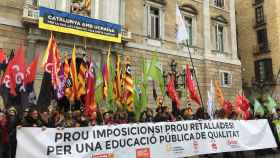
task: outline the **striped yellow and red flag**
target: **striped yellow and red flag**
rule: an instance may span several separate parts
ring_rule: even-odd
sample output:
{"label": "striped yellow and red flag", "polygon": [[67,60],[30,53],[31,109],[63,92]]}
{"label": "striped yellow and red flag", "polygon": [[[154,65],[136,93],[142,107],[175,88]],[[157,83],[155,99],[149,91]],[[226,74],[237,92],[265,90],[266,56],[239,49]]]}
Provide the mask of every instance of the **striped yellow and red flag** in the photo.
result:
{"label": "striped yellow and red flag", "polygon": [[79,100],[81,96],[86,94],[86,78],[87,66],[86,62],[83,61],[80,65],[78,76],[78,80],[77,95],[77,100]]}
{"label": "striped yellow and red flag", "polygon": [[127,110],[130,112],[134,110],[133,104],[134,102],[134,85],[131,72],[131,64],[128,57],[126,59],[125,74],[123,79],[124,81],[124,96],[123,100],[125,105],[127,106]]}
{"label": "striped yellow and red flag", "polygon": [[49,55],[53,42],[54,38],[52,33],[51,32],[51,36],[48,42],[48,45],[43,56],[42,55],[41,63],[41,67],[44,68],[45,68],[45,66],[47,62]]}
{"label": "striped yellow and red flag", "polygon": [[65,92],[70,102],[74,102],[76,98],[77,94],[77,86],[78,82],[77,78],[76,61],[76,49],[75,44],[72,52],[72,58],[69,70],[70,74],[70,75],[67,80],[67,85],[66,92]]}
{"label": "striped yellow and red flag", "polygon": [[76,99],[74,99],[75,97],[72,92],[72,86],[73,86],[71,77],[70,72],[70,66],[68,62],[68,58],[66,57],[65,56],[64,63],[64,77],[66,78],[65,89],[65,96],[70,100],[68,101],[72,101],[72,102]]}
{"label": "striped yellow and red flag", "polygon": [[69,65],[67,56],[65,54],[64,65],[64,74],[65,78],[68,78],[69,76],[70,70],[70,66]]}
{"label": "striped yellow and red flag", "polygon": [[87,10],[91,10],[91,0],[85,0],[85,2],[84,6]]}
{"label": "striped yellow and red flag", "polygon": [[113,90],[115,98],[117,104],[120,105],[121,101],[121,68],[120,57],[121,56],[117,55],[116,62],[115,78],[114,80],[113,89]]}
{"label": "striped yellow and red flag", "polygon": [[110,46],[108,51],[106,64],[104,64],[102,68],[103,84],[103,97],[105,100],[108,96],[108,84],[110,76],[109,75],[110,69],[109,64],[110,66],[110,58],[111,50],[111,46]]}
{"label": "striped yellow and red flag", "polygon": [[217,99],[217,100],[221,108],[224,106],[225,101],[223,93],[221,88],[220,83],[217,79],[215,82],[216,95]]}

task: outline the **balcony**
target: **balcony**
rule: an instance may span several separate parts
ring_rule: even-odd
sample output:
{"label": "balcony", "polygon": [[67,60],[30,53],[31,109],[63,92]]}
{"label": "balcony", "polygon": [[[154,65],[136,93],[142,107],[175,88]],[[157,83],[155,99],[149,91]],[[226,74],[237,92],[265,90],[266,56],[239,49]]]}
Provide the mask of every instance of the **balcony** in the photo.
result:
{"label": "balcony", "polygon": [[39,12],[38,8],[33,6],[34,5],[26,4],[25,4],[23,8],[23,23],[31,23],[35,24],[38,23],[39,16]]}
{"label": "balcony", "polygon": [[267,42],[268,43],[263,43],[256,45],[253,46],[253,54],[256,55],[268,53],[270,52],[269,43]]}
{"label": "balcony", "polygon": [[218,50],[212,50],[212,54],[213,54],[218,57],[228,58],[232,58],[232,54],[228,52],[224,52],[226,51],[222,52]]}
{"label": "balcony", "polygon": [[132,40],[132,32],[129,32],[126,28],[122,28],[122,40],[128,42]]}
{"label": "balcony", "polygon": [[273,75],[272,79],[260,80],[255,78],[257,77],[253,77],[251,83],[253,85],[262,87],[265,86],[275,86],[277,84],[276,79],[277,76],[275,76]]}

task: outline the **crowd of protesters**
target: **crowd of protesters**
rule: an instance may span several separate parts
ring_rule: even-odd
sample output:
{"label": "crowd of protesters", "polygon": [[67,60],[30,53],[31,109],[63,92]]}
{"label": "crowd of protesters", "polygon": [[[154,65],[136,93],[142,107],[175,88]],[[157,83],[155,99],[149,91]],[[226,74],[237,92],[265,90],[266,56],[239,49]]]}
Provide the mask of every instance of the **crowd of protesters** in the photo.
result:
{"label": "crowd of protesters", "polygon": [[[98,110],[91,115],[91,117],[86,116],[82,109],[65,112],[61,110],[55,106],[49,106],[47,110],[43,111],[39,111],[36,106],[31,106],[24,109],[19,114],[15,107],[11,107],[0,112],[0,158],[15,158],[17,141],[16,140],[16,133],[17,129],[24,127],[41,127],[43,131],[46,128],[55,128],[63,130],[63,128],[76,127],[83,127],[101,125],[111,125],[132,123],[151,122],[168,122],[186,120],[190,120],[211,119],[204,108],[198,108],[194,111],[190,105],[181,110],[176,112],[176,115],[170,106],[163,106],[161,103],[155,110],[149,107],[145,108],[138,119],[136,119],[135,113],[121,110],[115,112],[111,111],[106,111]],[[216,111],[215,118],[220,119],[237,119],[242,118],[234,112],[228,114],[222,109]],[[268,115],[264,117],[268,119],[272,126],[272,121],[280,118],[280,109],[278,109],[274,115]],[[261,118],[257,114],[253,119]],[[275,133],[275,128],[272,128]]]}

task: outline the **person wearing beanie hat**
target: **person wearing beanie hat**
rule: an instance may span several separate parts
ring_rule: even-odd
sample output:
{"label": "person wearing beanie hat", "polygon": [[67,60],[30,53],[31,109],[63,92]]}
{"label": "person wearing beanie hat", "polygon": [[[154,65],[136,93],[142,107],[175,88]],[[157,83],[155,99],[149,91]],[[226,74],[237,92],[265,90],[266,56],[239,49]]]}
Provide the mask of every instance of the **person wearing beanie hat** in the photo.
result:
{"label": "person wearing beanie hat", "polygon": [[15,107],[13,106],[8,109],[8,123],[9,121],[8,125],[9,139],[9,147],[11,155],[11,158],[15,158],[17,145],[16,134],[16,128],[18,124],[19,126],[19,120],[17,115],[17,111]]}

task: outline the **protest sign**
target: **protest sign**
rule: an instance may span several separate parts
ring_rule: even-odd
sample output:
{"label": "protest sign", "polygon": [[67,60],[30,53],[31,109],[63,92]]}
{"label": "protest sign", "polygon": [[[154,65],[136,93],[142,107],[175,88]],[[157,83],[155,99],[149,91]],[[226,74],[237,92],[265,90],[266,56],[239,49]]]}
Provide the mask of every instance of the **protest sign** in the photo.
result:
{"label": "protest sign", "polygon": [[276,143],[267,120],[252,120],[246,121],[238,120],[212,120],[196,121],[191,121],[169,122],[155,123],[127,124],[119,125],[87,127],[83,128],[68,128],[61,130],[47,128],[45,131],[40,128],[22,128],[17,131],[18,146],[17,151],[17,158],[46,158],[50,157],[55,158],[120,158],[152,158],[163,157],[174,158],[205,154],[224,152],[252,150],[267,148],[273,148],[277,147]]}

